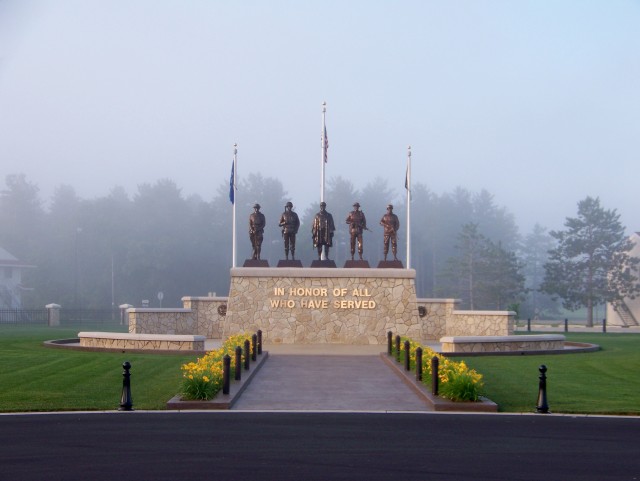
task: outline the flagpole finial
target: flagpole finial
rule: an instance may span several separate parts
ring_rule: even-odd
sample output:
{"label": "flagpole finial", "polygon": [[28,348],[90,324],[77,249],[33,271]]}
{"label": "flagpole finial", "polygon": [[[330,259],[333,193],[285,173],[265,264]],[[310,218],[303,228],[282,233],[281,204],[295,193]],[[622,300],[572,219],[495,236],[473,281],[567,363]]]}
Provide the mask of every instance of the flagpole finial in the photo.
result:
{"label": "flagpole finial", "polygon": [[411,147],[409,144],[408,149],[408,155],[410,158],[411,154]]}
{"label": "flagpole finial", "polygon": [[322,105],[323,107],[323,113],[326,112],[326,101],[323,101]]}

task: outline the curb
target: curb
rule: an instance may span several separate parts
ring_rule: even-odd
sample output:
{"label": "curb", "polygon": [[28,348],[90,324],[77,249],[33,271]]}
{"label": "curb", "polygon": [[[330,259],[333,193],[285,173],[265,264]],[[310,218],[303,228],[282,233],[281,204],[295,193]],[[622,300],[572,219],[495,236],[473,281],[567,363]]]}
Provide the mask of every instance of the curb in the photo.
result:
{"label": "curb", "polygon": [[498,412],[498,405],[489,399],[482,397],[480,401],[476,402],[456,402],[448,400],[438,396],[434,396],[426,386],[416,380],[413,372],[402,370],[402,366],[386,353],[382,352],[380,356],[385,363],[420,397],[435,411],[479,412]]}
{"label": "curb", "polygon": [[182,400],[181,395],[179,394],[170,399],[166,404],[167,409],[172,410],[228,410],[232,408],[255,375],[260,369],[269,356],[268,351],[263,351],[256,361],[251,364],[248,372],[243,370],[243,378],[239,381],[231,380],[229,394],[223,394],[219,392],[214,399],[206,401],[202,400]]}

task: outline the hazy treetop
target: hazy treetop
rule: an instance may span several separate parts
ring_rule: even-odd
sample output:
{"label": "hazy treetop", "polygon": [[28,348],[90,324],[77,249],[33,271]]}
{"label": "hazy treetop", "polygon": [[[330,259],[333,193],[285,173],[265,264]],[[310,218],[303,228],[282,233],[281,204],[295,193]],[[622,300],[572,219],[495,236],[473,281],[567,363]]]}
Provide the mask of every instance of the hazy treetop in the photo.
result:
{"label": "hazy treetop", "polygon": [[132,194],[138,185],[169,177],[187,193],[211,200],[219,184],[229,177],[234,141],[239,144],[239,176],[256,173],[280,178],[293,203],[301,207],[319,199],[321,104],[326,101],[329,144],[327,175],[351,179],[357,189],[381,176],[401,195],[404,184],[407,145],[413,149],[413,178],[440,194],[460,185],[476,192],[486,188],[500,205],[505,205],[525,231],[537,223],[557,229],[585,195],[599,196],[604,206],[617,209],[630,232],[640,228],[636,199],[640,165],[637,155],[640,103],[640,2],[465,1],[447,2],[423,1],[228,2],[110,1],[81,0],[61,2],[0,0],[0,178],[23,171],[48,199],[59,184],[71,184],[82,197],[106,195],[117,184]]}

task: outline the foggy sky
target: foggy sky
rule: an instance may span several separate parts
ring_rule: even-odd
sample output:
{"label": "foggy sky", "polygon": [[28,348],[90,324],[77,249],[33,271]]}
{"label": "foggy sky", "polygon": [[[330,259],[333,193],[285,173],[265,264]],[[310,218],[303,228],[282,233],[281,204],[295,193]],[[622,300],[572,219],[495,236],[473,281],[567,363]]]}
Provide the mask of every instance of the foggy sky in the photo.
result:
{"label": "foggy sky", "polygon": [[524,234],[536,223],[559,229],[567,216],[575,216],[577,202],[588,195],[599,196],[604,207],[617,209],[629,232],[640,230],[638,203],[640,116],[640,3],[636,1],[349,1],[120,1],[68,0],[62,1],[0,0],[0,184],[7,174],[22,173],[39,186],[45,200],[59,184],[71,184],[84,199],[105,195],[117,184],[133,194],[139,184],[171,177],[183,191],[211,201],[221,183],[228,182],[234,143],[238,143],[239,176],[253,171],[279,178],[299,211],[320,198],[321,104],[326,101],[329,144],[327,178],[341,176],[352,180],[357,189],[377,177],[386,178],[402,199],[408,144],[413,148],[412,178],[440,194],[459,186],[475,191],[484,188],[495,195],[495,202],[513,212]]}

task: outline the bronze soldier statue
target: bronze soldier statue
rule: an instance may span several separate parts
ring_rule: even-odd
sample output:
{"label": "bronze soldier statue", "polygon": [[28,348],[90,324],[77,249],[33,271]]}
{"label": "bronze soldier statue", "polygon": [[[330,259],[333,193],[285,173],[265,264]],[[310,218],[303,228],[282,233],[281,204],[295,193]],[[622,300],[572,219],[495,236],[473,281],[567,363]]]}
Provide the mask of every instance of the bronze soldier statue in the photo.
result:
{"label": "bronze soldier statue", "polygon": [[282,233],[284,240],[285,255],[288,261],[289,256],[289,249],[291,252],[292,260],[295,260],[295,247],[296,237],[300,224],[298,214],[292,211],[293,205],[291,202],[287,202],[285,206],[285,210],[282,214],[278,225],[282,228]]}
{"label": "bronze soldier statue", "polygon": [[392,252],[395,260],[397,260],[397,231],[399,230],[400,224],[397,215],[393,214],[393,205],[389,204],[387,207],[387,213],[382,218],[380,222],[384,229],[383,239],[384,245],[384,261],[386,261],[389,249],[389,245],[391,241]]}
{"label": "bronze soldier statue", "polygon": [[322,254],[322,249],[324,245],[325,256],[328,261],[329,257],[329,250],[332,245],[332,241],[335,229],[335,227],[332,215],[326,211],[326,202],[320,202],[320,211],[315,216],[312,227],[312,235],[314,247],[316,247],[318,252],[318,259],[321,260]]}
{"label": "bronze soldier statue", "polygon": [[354,210],[350,212],[346,219],[346,223],[349,224],[351,255],[351,260],[355,259],[354,258],[356,242],[357,240],[359,259],[362,260],[363,248],[363,239],[362,235],[364,230],[368,230],[366,224],[366,219],[364,213],[358,209],[360,209],[360,204],[357,202],[353,204]]}
{"label": "bronze soldier statue", "polygon": [[253,249],[252,259],[256,260],[260,260],[261,247],[263,240],[263,234],[266,223],[265,216],[260,211],[260,205],[257,203],[253,205],[254,211],[249,218],[249,234]]}

